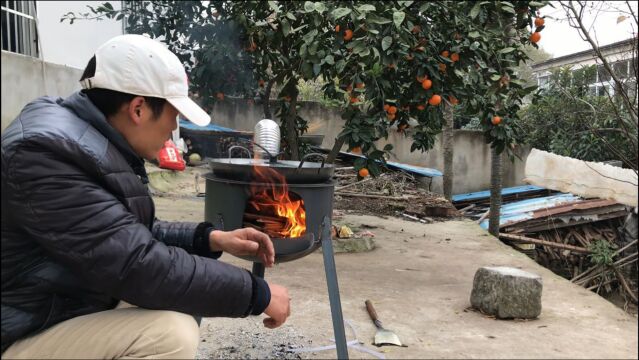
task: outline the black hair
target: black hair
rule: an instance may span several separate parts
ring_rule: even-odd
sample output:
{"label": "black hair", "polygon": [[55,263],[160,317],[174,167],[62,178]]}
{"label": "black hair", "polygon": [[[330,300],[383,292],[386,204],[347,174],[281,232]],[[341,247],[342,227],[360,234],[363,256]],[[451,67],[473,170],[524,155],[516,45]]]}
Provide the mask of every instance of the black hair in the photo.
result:
{"label": "black hair", "polygon": [[[108,89],[96,88],[82,90],[89,98],[94,105],[107,117],[117,113],[122,105],[129,102],[138,95],[130,94]],[[162,113],[166,100],[162,98],[143,96],[150,107],[155,118],[158,118]],[[81,77],[80,81],[94,76],[96,69],[96,59],[94,55],[89,61]]]}

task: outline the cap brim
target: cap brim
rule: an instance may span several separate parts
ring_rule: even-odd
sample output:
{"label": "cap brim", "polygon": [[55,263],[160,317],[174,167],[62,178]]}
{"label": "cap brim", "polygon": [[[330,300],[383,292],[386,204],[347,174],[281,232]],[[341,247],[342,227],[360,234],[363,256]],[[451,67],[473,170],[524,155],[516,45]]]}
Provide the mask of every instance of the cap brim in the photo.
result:
{"label": "cap brim", "polygon": [[187,97],[182,97],[178,98],[167,98],[166,100],[171,104],[187,119],[193,123],[199,126],[208,126],[211,120],[211,116],[204,111],[201,107],[197,105],[194,101]]}

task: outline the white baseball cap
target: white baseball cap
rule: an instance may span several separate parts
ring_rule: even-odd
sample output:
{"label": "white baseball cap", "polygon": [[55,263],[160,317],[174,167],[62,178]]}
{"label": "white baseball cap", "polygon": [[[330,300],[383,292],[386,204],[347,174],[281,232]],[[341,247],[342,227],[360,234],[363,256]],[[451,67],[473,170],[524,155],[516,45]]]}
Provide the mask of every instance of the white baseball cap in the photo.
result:
{"label": "white baseball cap", "polygon": [[195,124],[201,126],[207,126],[212,118],[204,110],[188,97],[188,81],[186,72],[181,62],[164,44],[142,35],[135,35],[129,34],[112,38],[97,49],[95,55],[96,65],[95,76],[80,81],[83,89],[99,88],[108,89],[140,96],[156,97],[165,99],[171,104],[186,118]]}

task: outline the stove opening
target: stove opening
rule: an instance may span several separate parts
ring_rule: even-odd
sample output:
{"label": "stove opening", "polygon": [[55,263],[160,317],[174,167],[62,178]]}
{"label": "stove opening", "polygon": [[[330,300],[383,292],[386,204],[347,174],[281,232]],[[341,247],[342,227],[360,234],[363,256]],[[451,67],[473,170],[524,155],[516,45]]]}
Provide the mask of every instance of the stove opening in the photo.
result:
{"label": "stove opening", "polygon": [[259,189],[253,188],[251,192],[252,193],[247,202],[243,219],[243,225],[246,227],[252,227],[265,233],[274,238],[287,238],[300,237],[306,233],[306,212],[303,199],[297,194],[289,190],[287,186],[281,187],[274,186]]}

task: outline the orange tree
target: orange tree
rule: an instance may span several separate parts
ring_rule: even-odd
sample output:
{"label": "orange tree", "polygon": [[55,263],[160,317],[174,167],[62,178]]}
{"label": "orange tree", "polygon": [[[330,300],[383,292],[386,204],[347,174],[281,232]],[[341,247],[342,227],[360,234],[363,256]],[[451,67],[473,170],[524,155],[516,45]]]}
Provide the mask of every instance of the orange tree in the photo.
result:
{"label": "orange tree", "polygon": [[[335,151],[345,142],[351,148],[360,148],[366,157],[356,163],[357,170],[366,166],[374,176],[379,173],[378,163],[393,146],[377,147],[378,141],[396,129],[411,137],[413,142],[411,149],[424,151],[433,147],[436,135],[442,130],[442,106],[456,106],[457,112],[479,116],[487,141],[500,153],[518,141],[516,115],[524,96],[534,90],[517,77],[516,67],[527,58],[522,46],[539,41],[537,33],[544,28],[534,23],[538,8],[547,5],[545,1],[420,2],[412,1],[324,1],[320,2],[248,1],[145,1],[135,9],[113,10],[108,2],[90,10],[98,17],[121,18],[130,25],[130,31],[162,38],[184,62],[190,74],[191,87],[206,108],[224,99],[226,94],[252,99],[256,94],[261,98],[266,118],[272,116],[268,99],[275,83],[280,89],[276,110],[290,158],[299,159],[298,136],[306,130],[308,124],[299,114],[297,83],[300,79],[311,80],[322,78],[326,84],[323,89],[326,98],[340,101],[345,125],[336,142]],[[80,16],[70,13],[63,18],[71,21],[91,17],[88,13]],[[495,115],[502,119],[498,125],[490,121]]]}

